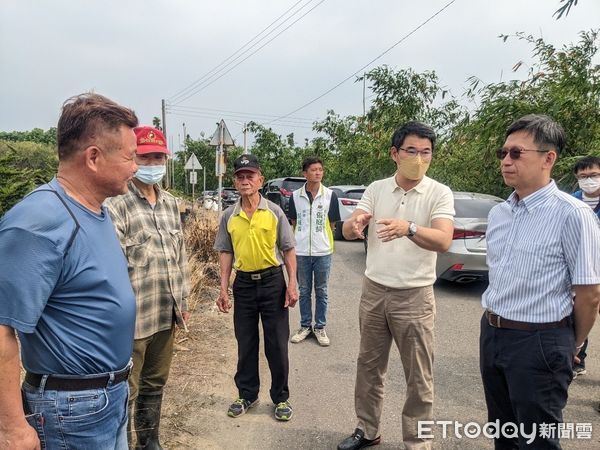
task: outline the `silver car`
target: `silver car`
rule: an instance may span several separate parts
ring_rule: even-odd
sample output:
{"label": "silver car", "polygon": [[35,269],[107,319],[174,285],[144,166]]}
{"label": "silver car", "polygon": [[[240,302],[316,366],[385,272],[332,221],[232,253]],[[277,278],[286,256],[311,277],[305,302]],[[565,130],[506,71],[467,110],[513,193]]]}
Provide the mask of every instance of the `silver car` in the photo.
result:
{"label": "silver car", "polygon": [[467,192],[454,192],[454,204],[456,213],[454,221],[454,229],[453,240],[448,252],[438,254],[436,272],[438,278],[461,283],[465,283],[479,280],[487,279],[488,271],[486,260],[487,253],[486,240],[486,234],[488,221],[487,217],[491,208],[505,200],[491,195]]}
{"label": "silver car", "polygon": [[343,222],[349,218],[354,211],[366,188],[364,185],[338,185],[328,187],[335,192],[338,198],[340,216],[340,220],[336,225],[334,232],[334,239],[339,240],[343,240],[342,230]]}
{"label": "silver car", "polygon": [[[486,261],[487,251],[486,242],[487,220],[490,209],[505,200],[491,195],[468,192],[453,192],[455,211],[453,239],[449,250],[444,253],[439,253],[437,257],[436,274],[438,278],[454,282],[465,283],[481,280],[486,280],[488,275],[488,269]],[[368,239],[364,239],[365,251],[367,250]],[[368,233],[368,227],[365,231],[365,238]]]}

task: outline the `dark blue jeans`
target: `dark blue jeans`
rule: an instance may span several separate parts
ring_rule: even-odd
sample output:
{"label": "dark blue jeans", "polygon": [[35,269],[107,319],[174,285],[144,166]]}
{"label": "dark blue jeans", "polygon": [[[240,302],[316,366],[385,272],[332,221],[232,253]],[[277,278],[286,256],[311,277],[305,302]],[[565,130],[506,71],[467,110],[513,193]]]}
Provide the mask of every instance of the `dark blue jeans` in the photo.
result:
{"label": "dark blue jeans", "polygon": [[[531,433],[532,427],[542,424],[557,424],[563,421],[562,412],[568,399],[568,389],[573,377],[573,357],[575,349],[574,331],[571,327],[567,327],[535,331],[524,331],[491,327],[484,313],[481,323],[480,344],[480,367],[488,412],[488,420],[492,422],[499,420],[500,424],[511,423],[525,427],[525,433]],[[529,445],[523,437],[515,438],[501,437],[495,440],[495,449],[503,449],[534,448],[539,449],[561,449],[556,431],[553,438],[541,438],[538,432],[534,441]]]}
{"label": "dark blue jeans", "polygon": [[52,449],[127,450],[127,415],[128,385],[126,381],[113,385],[109,384],[106,388],[77,391],[44,390],[44,380],[39,388],[24,383],[22,387],[29,414],[26,415],[27,421],[37,432],[43,448]]}
{"label": "dark blue jeans", "polygon": [[315,309],[314,324],[315,328],[324,328],[326,325],[326,319],[328,303],[328,281],[331,265],[332,254],[323,256],[297,256],[297,277],[299,288],[299,296],[301,319],[301,327],[311,327],[313,318],[312,309],[312,299],[313,281],[314,279],[315,302]]}

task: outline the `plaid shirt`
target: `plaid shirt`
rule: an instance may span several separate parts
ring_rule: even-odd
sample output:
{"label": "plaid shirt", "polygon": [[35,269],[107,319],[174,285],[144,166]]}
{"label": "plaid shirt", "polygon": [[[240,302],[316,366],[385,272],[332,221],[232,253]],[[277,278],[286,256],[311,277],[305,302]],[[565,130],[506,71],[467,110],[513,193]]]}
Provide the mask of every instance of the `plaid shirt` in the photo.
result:
{"label": "plaid shirt", "polygon": [[129,277],[136,296],[136,316],[135,339],[141,339],[171,328],[174,314],[178,325],[183,327],[182,311],[187,311],[187,299],[190,289],[188,264],[178,208],[175,198],[155,185],[157,192],[157,201],[154,209],[134,184],[129,183],[129,193],[116,197],[107,199],[105,203],[109,211],[128,262]]}

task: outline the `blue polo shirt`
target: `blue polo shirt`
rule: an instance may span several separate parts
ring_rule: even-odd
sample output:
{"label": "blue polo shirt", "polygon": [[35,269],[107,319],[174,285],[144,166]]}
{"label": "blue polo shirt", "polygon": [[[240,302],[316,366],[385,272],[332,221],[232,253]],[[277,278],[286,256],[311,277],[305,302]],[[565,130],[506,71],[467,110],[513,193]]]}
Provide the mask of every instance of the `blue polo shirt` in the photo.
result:
{"label": "blue polo shirt", "polygon": [[[21,344],[21,359],[26,370],[41,374],[62,374],[81,375],[102,373],[123,368],[129,361],[132,351],[135,316],[135,297],[129,280],[126,260],[117,238],[110,216],[103,207],[101,214],[96,214],[69,197],[55,179],[39,189],[54,189],[66,203],[67,208],[53,192],[33,192],[10,210],[0,221],[0,324],[7,325],[17,330]],[[78,221],[80,227],[69,247],[69,243]]]}

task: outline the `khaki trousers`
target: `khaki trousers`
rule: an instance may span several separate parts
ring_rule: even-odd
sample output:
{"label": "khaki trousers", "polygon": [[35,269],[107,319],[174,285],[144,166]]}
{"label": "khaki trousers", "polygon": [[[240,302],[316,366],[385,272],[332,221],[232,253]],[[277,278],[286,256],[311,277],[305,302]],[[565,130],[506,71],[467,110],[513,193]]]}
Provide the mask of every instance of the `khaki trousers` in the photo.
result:
{"label": "khaki trousers", "polygon": [[399,351],[407,384],[406,398],[402,412],[402,429],[404,446],[408,449],[431,449],[431,440],[418,438],[418,420],[433,420],[433,360],[435,304],[432,286],[408,289],[390,288],[376,283],[365,277],[359,310],[359,317],[361,338],[359,354],[357,362],[357,374],[355,390],[355,407],[358,420],[357,427],[363,430],[367,439],[374,439],[380,435],[380,421],[383,405],[384,383],[387,370],[391,345],[393,339]]}

